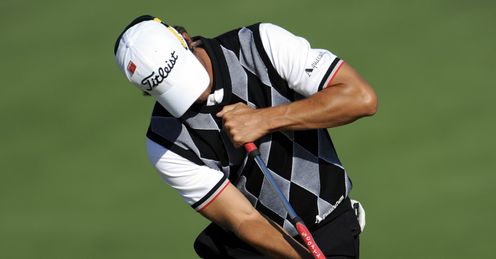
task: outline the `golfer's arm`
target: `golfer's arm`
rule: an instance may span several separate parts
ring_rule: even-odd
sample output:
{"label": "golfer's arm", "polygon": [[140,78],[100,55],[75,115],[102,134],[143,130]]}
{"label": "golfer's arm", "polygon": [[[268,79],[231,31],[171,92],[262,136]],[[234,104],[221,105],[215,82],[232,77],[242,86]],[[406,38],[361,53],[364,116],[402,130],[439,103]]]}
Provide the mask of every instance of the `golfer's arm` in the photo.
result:
{"label": "golfer's arm", "polygon": [[210,204],[204,209],[199,212],[213,222],[222,227],[235,233],[241,240],[255,248],[264,254],[276,258],[311,258],[310,253],[302,246],[275,224],[270,222],[259,213],[239,191],[233,185],[228,185],[224,191]]}
{"label": "golfer's arm", "polygon": [[350,65],[345,62],[330,85],[321,91],[305,99],[288,104],[269,108],[261,109],[261,116],[269,122],[268,131],[309,129],[314,128],[330,128],[350,123],[362,117],[375,114],[377,107],[377,98],[373,89]]}

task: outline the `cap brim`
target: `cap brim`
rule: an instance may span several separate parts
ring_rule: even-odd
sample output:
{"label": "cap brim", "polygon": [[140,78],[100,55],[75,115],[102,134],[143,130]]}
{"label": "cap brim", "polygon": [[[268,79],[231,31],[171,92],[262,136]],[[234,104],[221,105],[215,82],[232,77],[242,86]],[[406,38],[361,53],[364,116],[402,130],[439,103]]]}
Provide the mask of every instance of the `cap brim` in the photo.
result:
{"label": "cap brim", "polygon": [[173,86],[164,93],[155,97],[157,101],[175,117],[178,118],[182,116],[198,99],[208,87],[210,83],[210,79],[206,70],[192,53],[186,53],[190,55],[182,55],[183,58],[188,59],[183,62],[178,63],[179,67],[175,68],[169,79],[172,82]]}

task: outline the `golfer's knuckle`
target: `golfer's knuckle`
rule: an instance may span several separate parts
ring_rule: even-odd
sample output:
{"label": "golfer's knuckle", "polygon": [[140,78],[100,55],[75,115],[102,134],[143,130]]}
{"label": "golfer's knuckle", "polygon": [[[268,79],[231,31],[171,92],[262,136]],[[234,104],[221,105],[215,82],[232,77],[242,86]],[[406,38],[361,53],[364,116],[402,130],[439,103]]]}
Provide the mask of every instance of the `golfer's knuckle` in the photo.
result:
{"label": "golfer's knuckle", "polygon": [[223,117],[225,121],[226,120],[230,120],[232,116],[232,112],[230,111],[229,111],[225,113]]}
{"label": "golfer's knuckle", "polygon": [[237,142],[235,143],[240,143],[242,140],[242,138],[238,135],[234,135],[233,137],[233,141]]}
{"label": "golfer's knuckle", "polygon": [[233,123],[228,121],[228,123],[227,121],[224,125],[224,129],[225,128],[229,131],[230,131],[234,130]]}

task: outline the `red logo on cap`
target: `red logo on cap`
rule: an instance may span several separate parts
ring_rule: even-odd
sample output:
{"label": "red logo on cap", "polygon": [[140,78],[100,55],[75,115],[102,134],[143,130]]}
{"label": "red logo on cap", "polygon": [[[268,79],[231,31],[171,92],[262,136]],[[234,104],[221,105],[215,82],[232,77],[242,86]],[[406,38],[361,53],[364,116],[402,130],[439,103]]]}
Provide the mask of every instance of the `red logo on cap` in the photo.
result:
{"label": "red logo on cap", "polygon": [[132,75],[133,75],[136,69],[136,65],[131,61],[130,61],[127,67],[127,69],[131,74]]}

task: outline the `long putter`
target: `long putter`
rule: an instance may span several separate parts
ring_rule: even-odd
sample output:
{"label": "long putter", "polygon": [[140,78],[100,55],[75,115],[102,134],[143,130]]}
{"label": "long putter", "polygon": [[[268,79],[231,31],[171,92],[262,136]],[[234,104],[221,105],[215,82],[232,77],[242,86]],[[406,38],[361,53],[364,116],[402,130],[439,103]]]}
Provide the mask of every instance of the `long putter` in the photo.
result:
{"label": "long putter", "polygon": [[289,215],[291,221],[295,226],[306,247],[309,249],[315,259],[325,258],[325,256],[320,249],[314,240],[313,237],[301,218],[295,212],[288,200],[284,195],[276,183],[274,179],[266,165],[261,158],[260,153],[257,147],[254,143],[246,143],[244,147],[250,157],[254,159],[256,163],[270,184],[277,194],[280,200],[283,204]]}

